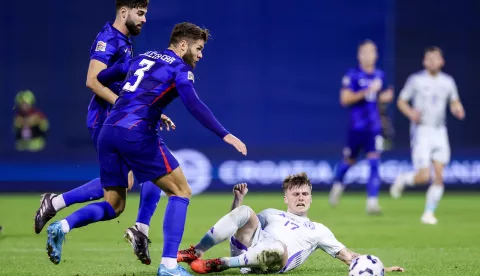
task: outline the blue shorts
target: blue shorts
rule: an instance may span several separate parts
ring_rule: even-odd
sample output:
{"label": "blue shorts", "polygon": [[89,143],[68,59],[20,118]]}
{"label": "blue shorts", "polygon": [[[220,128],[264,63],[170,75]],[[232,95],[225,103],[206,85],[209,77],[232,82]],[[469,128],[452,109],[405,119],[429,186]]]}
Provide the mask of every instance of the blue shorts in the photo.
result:
{"label": "blue shorts", "polygon": [[347,138],[347,144],[344,149],[343,152],[344,157],[347,158],[356,159],[362,149],[365,153],[374,152],[381,152],[383,143],[383,139],[379,131],[361,130],[349,130]]}
{"label": "blue shorts", "polygon": [[156,179],[171,172],[179,166],[178,162],[164,143],[161,138],[157,136],[156,132],[148,133],[142,133],[121,127],[107,126],[103,126],[98,139],[98,152],[100,167],[100,172],[101,182],[103,187],[128,187],[128,172],[131,170],[140,183]]}
{"label": "blue shorts", "polygon": [[100,127],[90,128],[88,128],[89,132],[90,132],[91,138],[95,148],[97,151],[98,153],[98,139],[100,132],[102,128],[101,125]]}

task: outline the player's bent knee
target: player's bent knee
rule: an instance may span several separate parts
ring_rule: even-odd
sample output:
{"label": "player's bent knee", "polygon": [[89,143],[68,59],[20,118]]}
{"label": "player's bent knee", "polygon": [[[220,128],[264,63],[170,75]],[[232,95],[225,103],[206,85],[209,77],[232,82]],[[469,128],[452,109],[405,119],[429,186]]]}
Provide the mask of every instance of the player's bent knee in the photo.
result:
{"label": "player's bent knee", "polygon": [[415,182],[419,184],[426,184],[429,182],[430,178],[430,171],[427,167],[427,169],[423,169],[419,170],[415,178]]}
{"label": "player's bent knee", "polygon": [[106,202],[108,202],[112,207],[115,211],[117,217],[124,211],[126,204],[126,189],[123,187],[107,187],[109,188],[105,188],[104,197]]}

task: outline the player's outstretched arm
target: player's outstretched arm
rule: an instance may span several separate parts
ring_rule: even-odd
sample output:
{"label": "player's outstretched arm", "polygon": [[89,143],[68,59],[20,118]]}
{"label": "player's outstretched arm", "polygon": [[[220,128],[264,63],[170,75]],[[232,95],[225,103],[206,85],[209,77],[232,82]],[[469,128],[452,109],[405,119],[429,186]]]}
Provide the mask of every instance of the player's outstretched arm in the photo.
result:
{"label": "player's outstretched arm", "polygon": [[207,128],[213,132],[218,136],[228,143],[236,148],[240,152],[244,155],[248,153],[245,144],[240,140],[236,137],[231,134],[221,125],[207,106],[199,99],[197,94],[195,90],[191,84],[181,83],[177,85],[177,90],[180,97],[182,101],[192,115]]}
{"label": "player's outstretched arm", "polygon": [[[344,248],[338,252],[335,256],[338,259],[342,261],[348,265],[350,265],[353,260],[359,256],[361,255],[352,251],[347,248]],[[386,267],[385,270],[387,272],[402,272],[406,271],[402,268],[398,266],[394,266],[390,267]]]}
{"label": "player's outstretched arm", "polygon": [[234,197],[231,208],[231,210],[233,210],[238,207],[242,205],[244,197],[248,192],[248,188],[246,183],[239,183],[241,184],[236,184],[233,189]]}
{"label": "player's outstretched arm", "polygon": [[90,62],[87,74],[86,86],[92,90],[98,96],[112,104],[114,104],[118,96],[107,87],[101,84],[97,77],[100,71],[104,70],[108,66],[102,62],[95,59],[91,59]]}

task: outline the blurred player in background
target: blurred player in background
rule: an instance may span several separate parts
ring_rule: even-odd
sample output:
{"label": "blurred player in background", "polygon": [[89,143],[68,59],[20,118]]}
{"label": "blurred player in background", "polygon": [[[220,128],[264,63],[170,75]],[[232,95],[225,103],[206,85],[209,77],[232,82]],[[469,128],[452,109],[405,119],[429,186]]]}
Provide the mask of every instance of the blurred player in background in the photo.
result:
{"label": "blurred player in background", "polygon": [[[299,267],[316,249],[321,249],[331,256],[339,259],[349,265],[359,254],[352,252],[336,239],[332,232],[323,224],[311,221],[307,216],[312,200],[312,186],[306,174],[301,173],[287,176],[283,182],[284,200],[288,210],[267,209],[257,214],[249,207],[242,204],[244,196],[248,193],[247,184],[239,184],[234,187],[234,199],[231,212],[219,220],[205,235],[196,246],[178,252],[178,261],[190,263],[192,270],[200,274],[218,272],[231,268],[241,268],[241,273],[283,273]],[[199,259],[208,249],[230,238],[231,257],[218,258],[207,260]],[[399,267],[386,268],[387,271],[404,271]]]}
{"label": "blurred player in background", "polygon": [[[95,93],[88,108],[87,125],[91,134],[93,142],[96,149],[99,134],[108,113],[118,97],[123,79],[106,86],[102,85],[97,79],[97,75],[103,70],[116,64],[125,63],[132,59],[133,55],[132,43],[130,37],[140,34],[143,25],[146,21],[146,14],[149,0],[116,0],[116,18],[114,22],[107,22],[97,36],[90,50],[90,62],[87,75],[87,86]],[[149,181],[141,185],[140,202],[136,225],[127,229],[125,237],[131,244],[135,253],[141,262],[149,265],[151,261],[148,249],[148,236],[150,221],[156,209],[157,204],[160,199],[160,189]],[[60,195],[49,193],[42,196],[41,205],[37,212],[35,219],[35,232],[39,234],[47,222],[55,216],[57,212],[70,205],[99,199],[103,197],[104,193],[99,177],[82,186]],[[133,184],[133,175],[129,173],[129,189]],[[163,117],[166,123],[172,123],[168,117]]]}
{"label": "blurred player in background", "polygon": [[386,103],[390,103],[393,99],[393,90],[386,87],[384,72],[376,68],[377,57],[378,57],[376,45],[371,40],[366,40],[359,45],[357,58],[359,63],[358,67],[350,69],[343,78],[342,83],[342,88],[340,94],[340,101],[341,105],[348,108],[349,112],[349,124],[347,138],[347,144],[343,151],[344,159],[337,166],[333,184],[330,194],[329,201],[332,206],[336,206],[345,188],[344,177],[351,166],[355,164],[361,150],[365,151],[370,167],[370,175],[367,185],[367,202],[366,209],[368,214],[378,214],[381,210],[378,201],[378,197],[380,186],[379,168],[380,162],[380,155],[382,150],[383,142],[380,117],[377,102]]}
{"label": "blurred player in background", "polygon": [[[99,136],[98,151],[101,173],[101,183],[105,190],[105,201],[88,205],[62,220],[51,224],[47,230],[48,236],[47,249],[50,260],[56,264],[60,262],[65,235],[74,228],[79,228],[95,222],[110,220],[118,216],[123,212],[126,202],[126,189],[128,185],[128,173],[130,169],[141,182],[150,180],[163,190],[169,198],[164,217],[163,229],[164,243],[161,262],[156,275],[190,275],[186,270],[177,264],[177,251],[183,235],[186,216],[191,190],[178,162],[157,133],[156,129],[164,109],[178,96],[193,116],[205,126],[244,155],[247,153],[246,146],[237,138],[228,132],[216,119],[212,113],[198,97],[194,87],[194,75],[192,71],[203,56],[202,52],[209,36],[209,31],[190,23],[181,23],[174,26],[171,36],[169,48],[161,52],[149,51],[134,58],[130,63],[126,80],[119,97],[106,119]],[[121,64],[105,70],[114,72],[125,65]]]}
{"label": "blurred player in background", "polygon": [[46,144],[46,136],[49,126],[48,119],[42,111],[35,107],[35,96],[31,90],[23,90],[16,95],[15,102],[14,130],[15,132],[15,146],[17,151],[24,151],[37,152],[43,150]]}
{"label": "blurred player in background", "polygon": [[[425,50],[423,63],[425,70],[410,76],[400,94],[397,104],[399,109],[411,122],[411,134],[412,160],[415,171],[399,174],[390,189],[391,196],[395,198],[400,197],[405,187],[420,184],[427,184],[430,179],[431,165],[434,169],[434,178],[427,192],[425,210],[421,218],[421,222],[427,224],[436,224],[437,220],[434,213],[444,193],[443,172],[445,165],[449,163],[450,157],[450,149],[446,123],[446,108],[448,103],[451,113],[458,119],[462,121],[465,117],[465,111],[459,98],[457,88],[453,78],[440,70],[444,65],[443,51],[437,47],[430,47]],[[408,105],[411,100],[413,105]]]}

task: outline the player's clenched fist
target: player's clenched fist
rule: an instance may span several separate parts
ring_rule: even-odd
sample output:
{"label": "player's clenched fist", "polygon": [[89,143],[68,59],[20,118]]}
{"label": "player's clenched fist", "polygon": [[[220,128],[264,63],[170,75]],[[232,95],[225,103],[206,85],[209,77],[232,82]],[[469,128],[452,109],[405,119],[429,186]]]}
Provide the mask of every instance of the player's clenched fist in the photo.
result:
{"label": "player's clenched fist", "polygon": [[224,141],[233,146],[241,153],[244,155],[247,155],[247,149],[245,144],[239,139],[233,135],[231,134],[227,134],[223,139]]}
{"label": "player's clenched fist", "polygon": [[236,184],[233,189],[234,194],[236,198],[242,198],[247,194],[248,190],[247,184],[245,183],[239,183],[241,184]]}

